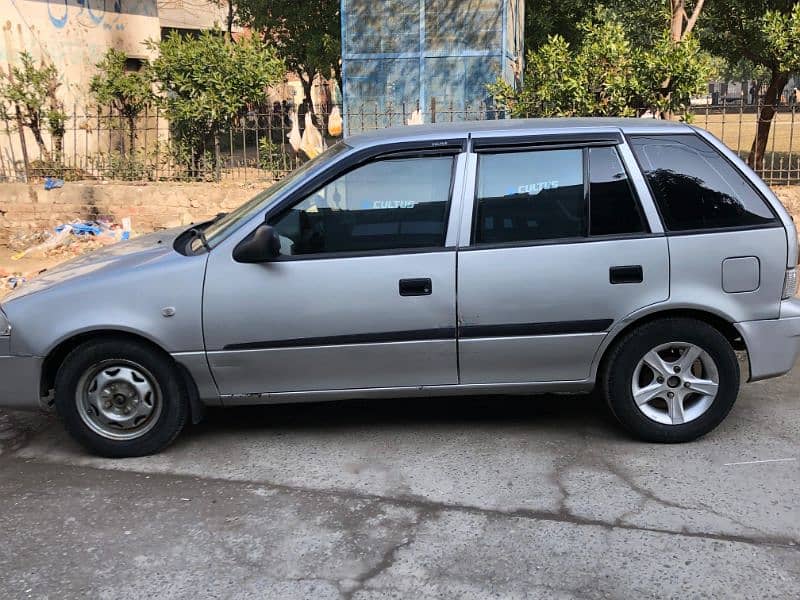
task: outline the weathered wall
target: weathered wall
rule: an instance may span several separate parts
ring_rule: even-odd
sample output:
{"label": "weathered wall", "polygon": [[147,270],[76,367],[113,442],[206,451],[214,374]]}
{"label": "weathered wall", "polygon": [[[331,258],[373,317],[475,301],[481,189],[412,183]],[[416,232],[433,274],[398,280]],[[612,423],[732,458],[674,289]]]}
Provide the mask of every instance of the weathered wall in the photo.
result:
{"label": "weathered wall", "polygon": [[[125,51],[130,57],[146,59],[153,55],[142,43],[147,39],[158,40],[160,36],[157,0],[38,0],[0,0],[0,22],[3,38],[0,48],[0,69],[7,73],[11,65],[18,64],[20,51],[26,50],[37,60],[51,63],[57,68],[61,85],[57,91],[67,113],[77,115],[77,119],[68,121],[64,144],[65,151],[83,156],[93,154],[104,144],[109,146],[108,133],[104,137],[98,132],[96,120],[82,115],[97,113],[89,93],[90,80],[96,71],[94,66],[110,47]],[[20,164],[22,159],[18,133],[7,129],[3,122],[0,126],[0,149],[4,166]],[[32,134],[26,129],[26,143],[30,159],[35,161],[40,156]],[[49,136],[45,134],[45,143],[49,145]]]}
{"label": "weathered wall", "polygon": [[0,246],[8,245],[13,236],[52,228],[59,224],[76,219],[90,219],[107,216],[118,222],[125,217],[131,217],[134,230],[140,232],[188,224],[210,218],[218,213],[232,210],[250,198],[266,185],[192,183],[188,184],[166,183],[147,185],[81,183],[68,183],[61,189],[45,191],[40,184],[0,183]]}
{"label": "weathered wall", "polygon": [[0,61],[5,71],[9,62],[16,63],[20,50],[28,50],[36,59],[45,58],[53,63],[60,72],[62,84],[60,92],[66,105],[71,108],[74,103],[84,109],[89,83],[94,72],[92,67],[110,46],[122,50],[134,57],[148,58],[152,55],[141,43],[148,39],[160,40],[157,0],[117,0],[112,2],[93,0],[0,0],[0,19],[3,29],[3,43],[0,49]]}
{"label": "weathered wall", "polygon": [[[267,184],[162,183],[145,185],[89,183],[68,183],[62,188],[45,192],[40,184],[0,183],[0,246],[7,246],[13,235],[30,233],[52,228],[59,224],[76,219],[91,219],[106,216],[118,222],[125,217],[131,217],[136,232],[144,232],[198,222],[235,208],[263,189]],[[777,194],[800,224],[800,186],[776,188]]]}

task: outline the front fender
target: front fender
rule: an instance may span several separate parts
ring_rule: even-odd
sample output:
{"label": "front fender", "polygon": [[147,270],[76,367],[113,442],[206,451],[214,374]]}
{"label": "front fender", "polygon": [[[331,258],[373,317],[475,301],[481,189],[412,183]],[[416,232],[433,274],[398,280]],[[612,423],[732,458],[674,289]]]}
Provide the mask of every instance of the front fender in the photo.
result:
{"label": "front fender", "polygon": [[[207,255],[192,257],[172,253],[155,257],[143,264],[122,267],[116,270],[111,267],[12,300],[3,306],[12,325],[10,348],[12,355],[45,357],[63,341],[80,334],[98,330],[127,332],[146,338],[170,353],[204,350],[202,330],[202,293]],[[172,309],[173,316],[164,316],[167,308]]]}

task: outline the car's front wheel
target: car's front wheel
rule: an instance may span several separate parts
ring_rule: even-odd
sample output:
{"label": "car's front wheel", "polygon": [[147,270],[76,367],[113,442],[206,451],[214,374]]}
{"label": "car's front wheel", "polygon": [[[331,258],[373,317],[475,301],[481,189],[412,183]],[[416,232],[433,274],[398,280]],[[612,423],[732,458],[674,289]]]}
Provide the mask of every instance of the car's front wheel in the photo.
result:
{"label": "car's front wheel", "polygon": [[667,318],[648,323],[631,331],[616,344],[607,360],[603,380],[605,397],[614,415],[628,430],[641,439],[653,442],[686,442],[707,434],[719,425],[732,408],[738,395],[740,380],[739,365],[730,343],[717,329],[702,321],[686,318]]}
{"label": "car's front wheel", "polygon": [[138,342],[122,339],[108,338],[87,342],[79,346],[66,357],[57,374],[55,386],[55,405],[69,433],[92,452],[107,457],[132,457],[156,453],[171,443],[184,427],[187,419],[188,407],[184,385],[174,364],[169,356]]}

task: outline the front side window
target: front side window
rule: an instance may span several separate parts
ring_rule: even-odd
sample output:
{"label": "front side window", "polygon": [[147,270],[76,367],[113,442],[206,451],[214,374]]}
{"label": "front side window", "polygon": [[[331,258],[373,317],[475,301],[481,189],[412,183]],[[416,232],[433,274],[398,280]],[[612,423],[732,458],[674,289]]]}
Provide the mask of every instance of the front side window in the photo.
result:
{"label": "front side window", "polygon": [[763,200],[745,178],[713,147],[694,134],[632,136],[631,144],[652,189],[666,228],[671,231],[679,231],[765,225],[775,222],[775,217]]}
{"label": "front side window", "polygon": [[454,156],[428,156],[380,160],[364,165],[334,180],[279,215],[269,220],[281,238],[281,253],[285,255],[299,255],[438,247],[444,246],[454,160]]}
{"label": "front side window", "polygon": [[484,154],[479,155],[474,242],[478,244],[507,243],[577,237],[585,235],[587,228],[586,196],[584,186],[583,149],[578,149],[524,151],[510,153]]}

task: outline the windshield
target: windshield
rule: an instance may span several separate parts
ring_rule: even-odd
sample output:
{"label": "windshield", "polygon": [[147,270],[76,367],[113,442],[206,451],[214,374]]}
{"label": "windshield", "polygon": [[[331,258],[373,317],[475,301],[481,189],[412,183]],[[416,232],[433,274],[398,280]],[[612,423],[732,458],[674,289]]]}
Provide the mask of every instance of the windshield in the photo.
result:
{"label": "windshield", "polygon": [[315,158],[305,163],[293,172],[282,179],[277,181],[265,190],[261,192],[235,210],[213,222],[204,231],[208,247],[213,248],[226,238],[228,234],[254,214],[266,206],[274,197],[279,192],[317,166],[323,166],[327,163],[332,162],[335,157],[345,151],[351,148],[343,142],[339,142]]}

